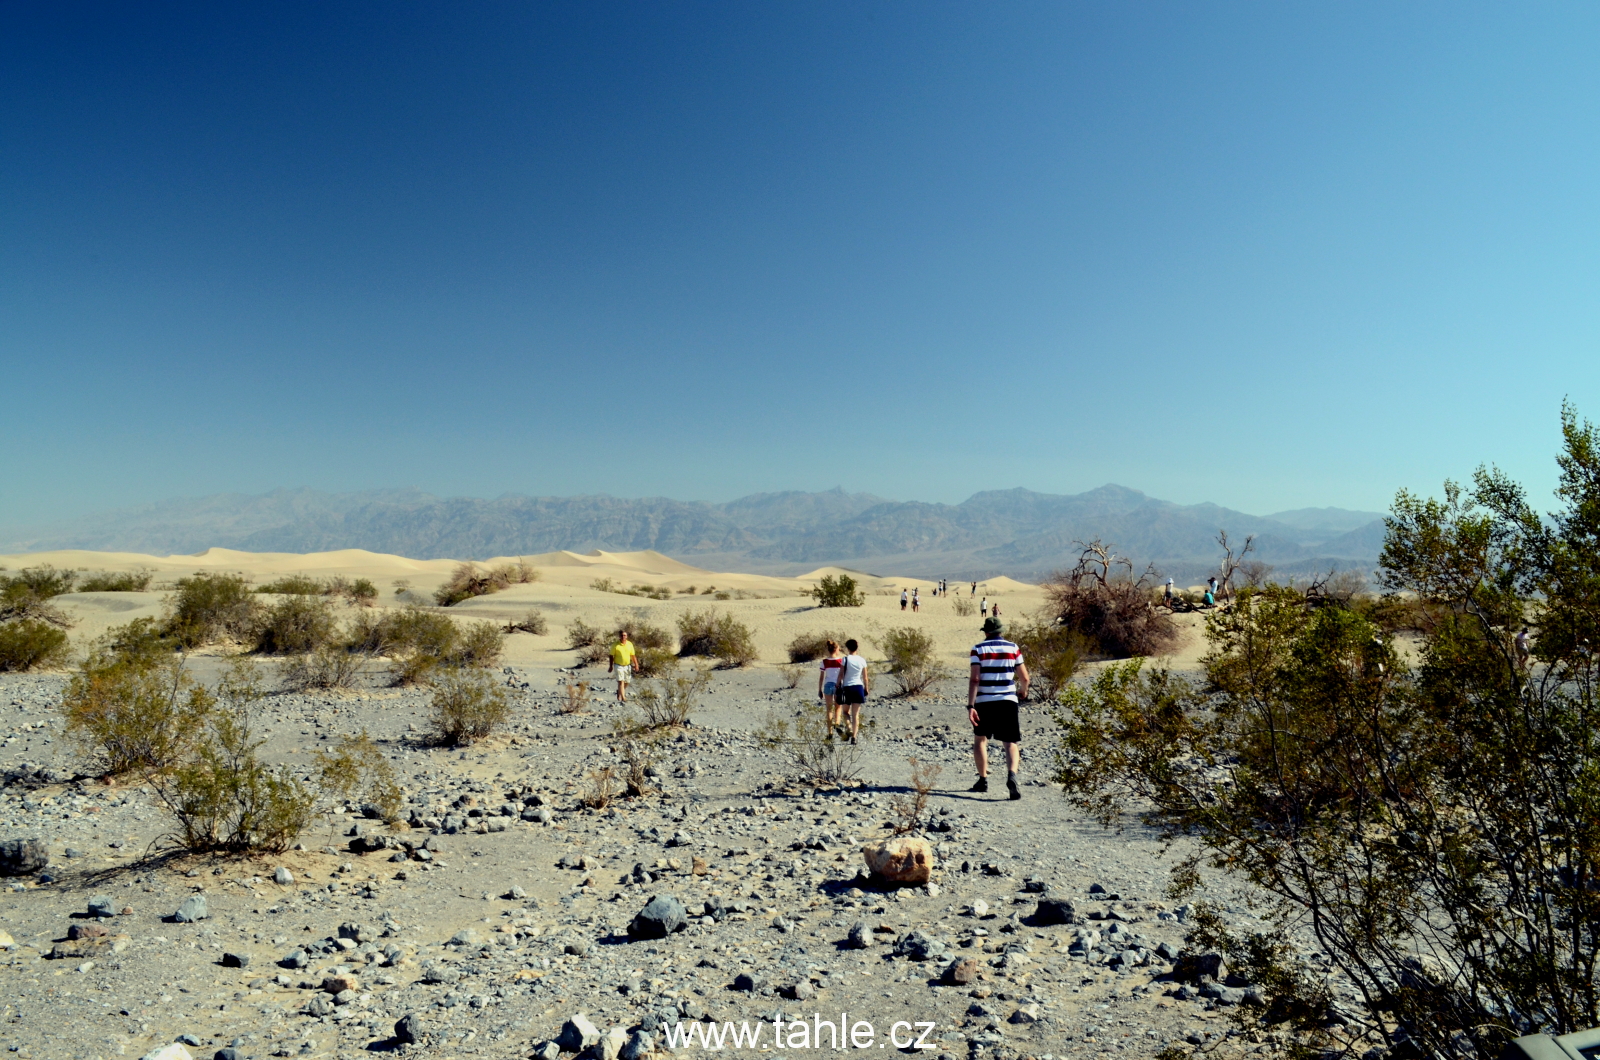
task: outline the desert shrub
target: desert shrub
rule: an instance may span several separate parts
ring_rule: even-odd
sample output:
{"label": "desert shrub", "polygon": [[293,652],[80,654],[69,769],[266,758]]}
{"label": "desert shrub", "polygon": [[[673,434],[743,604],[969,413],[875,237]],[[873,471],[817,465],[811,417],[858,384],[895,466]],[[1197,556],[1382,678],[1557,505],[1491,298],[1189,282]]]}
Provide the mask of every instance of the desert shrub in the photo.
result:
{"label": "desert shrub", "polygon": [[956,615],[962,617],[970,617],[976,612],[976,602],[969,596],[961,596],[959,589],[950,597],[953,609]]}
{"label": "desert shrub", "polygon": [[0,623],[0,672],[21,672],[63,665],[68,657],[68,638],[66,633],[47,622],[34,618],[22,618]]}
{"label": "desert shrub", "polygon": [[166,630],[182,647],[191,648],[223,639],[245,640],[251,635],[259,608],[244,577],[235,574],[202,572],[178,581],[177,590],[171,601],[171,613]]}
{"label": "desert shrub", "polygon": [[810,593],[819,607],[859,607],[864,605],[864,593],[860,592],[854,579],[847,575],[825,575]]}
{"label": "desert shrub", "polygon": [[147,590],[152,579],[152,572],[142,569],[134,572],[103,572],[87,575],[77,588],[77,592],[138,592]]}
{"label": "desert shrub", "polygon": [[120,657],[126,659],[139,659],[150,665],[158,664],[177,648],[177,643],[166,631],[163,623],[147,616],[110,629],[90,651],[104,657]]}
{"label": "desert shrub", "polygon": [[677,654],[669,648],[650,647],[637,650],[635,673],[641,677],[659,676],[677,669],[679,662]]}
{"label": "desert shrub", "polygon": [[[1480,468],[1469,488],[1447,482],[1442,501],[1400,492],[1392,508],[1380,564],[1383,588],[1422,597],[1435,610],[1413,652],[1398,653],[1384,611],[1359,598],[1329,603],[1286,585],[1241,591],[1233,607],[1207,618],[1206,686],[1128,662],[1063,696],[1060,778],[1070,799],[1104,821],[1122,820],[1128,805],[1142,806],[1144,822],[1199,847],[1173,878],[1179,900],[1205,885],[1207,868],[1262,896],[1271,931],[1232,931],[1213,906],[1198,905],[1193,944],[1220,948],[1236,972],[1265,987],[1268,1012],[1306,1034],[1308,1048],[1345,1054],[1492,1059],[1512,1037],[1537,1031],[1560,1035],[1600,1024],[1600,848],[1594,841],[1600,793],[1592,778],[1600,750],[1600,691],[1593,681],[1600,557],[1600,432],[1565,408],[1556,511],[1543,513],[1501,472]],[[1290,946],[1303,937],[1350,986],[1334,998],[1330,972],[1311,971]],[[1524,663],[1513,638],[1525,624],[1539,631]]]}
{"label": "desert shrub", "polygon": [[315,651],[332,643],[337,633],[336,619],[328,602],[318,597],[294,594],[286,595],[269,607],[259,612],[254,632],[254,651],[263,654],[295,654]]}
{"label": "desert shrub", "polygon": [[861,772],[860,748],[829,729],[821,711],[808,704],[796,704],[793,723],[772,710],[755,732],[756,740],[764,747],[782,754],[803,779],[812,783],[838,786],[858,780]]}
{"label": "desert shrub", "polygon": [[452,606],[464,600],[501,591],[512,585],[537,581],[540,572],[520,560],[517,564],[508,564],[485,570],[470,562],[461,563],[453,570],[449,580],[434,593],[434,601],[440,606]]}
{"label": "desert shrub", "polygon": [[656,787],[652,782],[659,744],[655,733],[621,734],[617,751],[626,768],[623,777],[625,793],[630,798],[642,797],[653,793]]}
{"label": "desert shrub", "polygon": [[757,656],[752,633],[749,628],[729,614],[709,609],[702,612],[687,612],[678,618],[679,642],[678,656],[708,656],[716,659],[720,666],[730,668],[741,667],[755,660]]}
{"label": "desert shrub", "polygon": [[298,691],[317,689],[346,689],[354,687],[363,669],[364,656],[335,645],[324,645],[311,652],[297,656],[284,669],[285,684],[291,689]]}
{"label": "desert shrub", "polygon": [[610,764],[591,770],[588,774],[588,788],[580,798],[580,802],[589,809],[604,810],[617,798],[619,785],[615,770]]}
{"label": "desert shrub", "polygon": [[1093,653],[1093,648],[1082,635],[1046,617],[1044,621],[1032,623],[1023,623],[1007,629],[1005,635],[1019,646],[1030,677],[1029,699],[1053,703],[1082,666],[1082,661]]}
{"label": "desert shrub", "polygon": [[922,831],[927,811],[928,799],[942,772],[942,766],[936,762],[925,762],[911,756],[907,761],[911,767],[909,782],[910,792],[890,799],[890,808],[894,818],[888,823],[896,836]]}
{"label": "desert shrub", "polygon": [[584,712],[591,705],[591,687],[589,682],[567,682],[562,685],[563,698],[558,707],[561,714],[571,715]]}
{"label": "desert shrub", "polygon": [[327,593],[328,585],[320,580],[301,574],[283,576],[256,588],[255,592],[262,594],[321,596]]}
{"label": "desert shrub", "polygon": [[144,776],[170,771],[186,759],[204,730],[204,722],[215,706],[215,698],[204,688],[196,684],[176,657],[163,658],[137,649],[130,651],[93,651],[70,682],[60,705],[65,733],[89,768],[103,777],[136,774]]}
{"label": "desert shrub", "polygon": [[505,634],[491,622],[474,622],[460,632],[454,649],[443,658],[450,665],[484,668],[495,665],[503,654]]}
{"label": "desert shrub", "polygon": [[70,571],[59,571],[47,565],[23,570],[16,575],[0,576],[0,621],[19,619],[41,620],[59,626],[69,625],[65,615],[48,603],[51,599],[71,590],[76,574]]}
{"label": "desert shrub", "polygon": [[806,672],[808,668],[798,663],[782,664],[778,669],[785,683],[785,687],[789,689],[795,689]]}
{"label": "desert shrub", "polygon": [[813,661],[823,658],[827,653],[827,642],[830,640],[841,646],[847,638],[844,634],[831,632],[797,634],[790,642],[786,649],[790,663],[800,663]]}
{"label": "desert shrub", "polygon": [[616,588],[611,578],[598,578],[591,581],[589,587],[595,591],[606,592],[612,592]]}
{"label": "desert shrub", "polygon": [[711,675],[703,670],[696,670],[691,673],[645,680],[634,698],[643,713],[643,719],[626,718],[624,724],[630,730],[676,728],[684,725],[711,683]]}
{"label": "desert shrub", "polygon": [[361,606],[371,606],[375,601],[378,595],[377,587],[371,580],[364,578],[356,578],[346,587],[341,589],[340,594],[346,597],[351,603]]}
{"label": "desert shrub", "polygon": [[432,699],[430,720],[438,742],[447,745],[459,745],[486,738],[510,717],[510,704],[504,692],[489,675],[477,670],[454,668],[443,672],[435,681],[436,689]]}
{"label": "desert shrub", "polygon": [[522,616],[507,623],[502,629],[504,633],[524,632],[536,635],[546,635],[548,631],[548,621],[542,612],[536,609],[531,609]]}
{"label": "desert shrub", "polygon": [[1078,564],[1070,571],[1058,573],[1045,583],[1048,611],[1065,629],[1080,634],[1102,658],[1124,658],[1159,655],[1171,650],[1178,641],[1178,630],[1170,614],[1158,610],[1151,604],[1150,582],[1153,572],[1149,569],[1136,579],[1132,574],[1132,563],[1097,540],[1083,546]]}
{"label": "desert shrub", "polygon": [[568,628],[568,640],[569,648],[579,650],[590,647],[603,642],[606,635],[602,629],[589,625],[581,619],[576,619]]}
{"label": "desert shrub", "polygon": [[358,736],[344,736],[339,739],[332,752],[319,751],[315,755],[319,785],[322,792],[360,805],[377,807],[382,820],[391,825],[400,822],[403,807],[404,795],[392,768],[376,743],[364,731]]}
{"label": "desert shrub", "polygon": [[934,640],[930,633],[915,627],[898,627],[887,630],[878,640],[878,647],[884,652],[889,674],[894,679],[900,696],[917,696],[926,691],[934,682],[947,675],[947,671],[937,663]]}

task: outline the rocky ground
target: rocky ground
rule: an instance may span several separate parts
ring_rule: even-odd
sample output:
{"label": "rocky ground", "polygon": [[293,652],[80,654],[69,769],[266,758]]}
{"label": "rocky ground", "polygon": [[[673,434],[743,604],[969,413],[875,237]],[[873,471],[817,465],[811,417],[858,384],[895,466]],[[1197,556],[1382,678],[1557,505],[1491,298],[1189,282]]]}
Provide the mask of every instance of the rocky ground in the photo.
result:
{"label": "rocky ground", "polygon": [[[850,1024],[844,1047],[962,1057],[1150,1056],[1169,1043],[1217,1041],[1221,1055],[1272,1054],[1279,1045],[1265,1034],[1231,1038],[1226,1014],[1243,989],[1173,979],[1185,913],[1160,901],[1173,854],[1136,826],[1110,834],[1075,814],[1047,780],[1052,725],[1042,712],[1027,714],[1024,800],[1006,801],[1002,768],[990,794],[974,795],[963,687],[952,681],[921,702],[875,700],[867,709],[875,725],[860,745],[860,786],[820,789],[796,782],[788,761],[753,736],[771,711],[787,717],[811,704],[770,668],[720,673],[689,727],[664,745],[656,767],[659,793],[591,810],[580,803],[591,771],[616,761],[611,724],[618,710],[601,695],[587,713],[561,715],[561,669],[514,667],[504,674],[517,710],[508,732],[465,750],[426,745],[427,693],[378,689],[363,694],[273,695],[263,705],[265,756],[295,764],[336,736],[366,730],[385,748],[405,788],[412,827],[387,828],[350,807],[285,855],[239,861],[162,854],[168,822],[148,791],[78,777],[55,710],[65,677],[0,675],[0,840],[40,839],[50,863],[10,878],[0,896],[3,1045],[22,1060],[144,1055],[179,1039],[195,1058],[353,1057],[365,1051],[550,1058],[584,1048],[601,1057],[665,1051],[676,1027],[763,1021],[759,1046],[727,1053],[835,1052],[828,1024]],[[893,799],[906,793],[912,756],[942,764],[924,836],[938,859],[930,885],[895,889],[865,878],[862,843],[885,836]],[[658,939],[629,935],[636,916],[657,896],[671,896],[636,928],[685,926]],[[220,663],[196,659],[202,677]]]}

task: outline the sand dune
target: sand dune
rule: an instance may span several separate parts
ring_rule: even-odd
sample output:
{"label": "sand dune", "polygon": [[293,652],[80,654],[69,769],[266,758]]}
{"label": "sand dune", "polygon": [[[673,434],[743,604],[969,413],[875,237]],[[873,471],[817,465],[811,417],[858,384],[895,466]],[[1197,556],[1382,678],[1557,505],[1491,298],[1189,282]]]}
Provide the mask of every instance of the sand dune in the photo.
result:
{"label": "sand dune", "polygon": [[[565,628],[578,618],[592,625],[610,626],[642,620],[672,630],[683,613],[710,607],[731,612],[753,629],[763,665],[786,663],[786,644],[798,634],[831,631],[859,639],[869,648],[888,628],[910,624],[930,631],[945,662],[959,668],[979,633],[980,618],[956,615],[952,600],[932,597],[933,582],[925,579],[883,578],[826,566],[797,578],[703,570],[653,551],[584,554],[565,551],[520,557],[497,557],[481,565],[525,562],[539,571],[541,580],[461,603],[448,611],[460,619],[503,622],[535,608],[546,612],[552,632],[544,637],[518,633],[508,639],[507,658],[511,663],[571,664]],[[142,593],[76,593],[58,597],[57,604],[73,619],[72,640],[80,647],[112,627],[138,617],[159,615],[176,578],[199,571],[238,572],[259,584],[287,574],[370,578],[379,587],[379,607],[393,607],[430,596],[448,578],[458,560],[418,560],[354,549],[309,554],[253,553],[215,547],[197,555],[159,556],[75,550],[0,556],[0,565],[10,570],[41,564],[92,571],[152,570],[156,576],[150,591]],[[1008,621],[1030,614],[1044,601],[1041,590],[1006,577],[980,582],[979,592],[1003,604]],[[862,608],[819,609],[806,594],[823,575],[840,573],[854,577],[867,597]],[[922,592],[921,613],[899,610],[899,592],[916,586]],[[624,593],[638,584],[672,592],[667,600]]]}

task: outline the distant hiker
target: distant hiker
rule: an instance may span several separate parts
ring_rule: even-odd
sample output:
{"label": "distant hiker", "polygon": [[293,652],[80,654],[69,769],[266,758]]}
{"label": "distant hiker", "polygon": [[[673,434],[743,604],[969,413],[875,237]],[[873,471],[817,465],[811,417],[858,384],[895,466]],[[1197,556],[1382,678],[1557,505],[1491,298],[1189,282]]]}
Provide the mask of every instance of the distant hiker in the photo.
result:
{"label": "distant hiker", "polygon": [[906,610],[908,602],[908,595],[907,590],[903,588],[900,597],[900,607],[902,611]]}
{"label": "distant hiker", "polygon": [[1218,584],[1217,580],[1215,576],[1210,576],[1207,581],[1208,591],[1211,596],[1214,598],[1217,592]]}
{"label": "distant hiker", "polygon": [[614,673],[617,681],[617,701],[625,704],[627,687],[630,681],[637,654],[634,646],[630,640],[628,630],[621,630],[619,637],[619,641],[611,650],[610,672]]}
{"label": "distant hiker", "polygon": [[1524,625],[1514,639],[1518,660],[1519,667],[1526,668],[1531,654],[1529,628]]}
{"label": "distant hiker", "polygon": [[1169,607],[1171,606],[1174,593],[1173,586],[1173,579],[1169,577],[1166,581],[1163,590],[1163,604]]}
{"label": "distant hiker", "polygon": [[985,595],[980,604],[980,616],[986,616],[988,612],[988,605],[987,598]]}
{"label": "distant hiker", "polygon": [[977,596],[977,584],[975,581],[971,583],[971,590],[969,595],[973,596]]}
{"label": "distant hiker", "polygon": [[838,681],[843,664],[837,641],[829,639],[825,642],[827,653],[822,661],[819,674],[819,697],[825,706],[826,712],[827,732],[832,733],[841,720],[837,697]]}
{"label": "distant hiker", "polygon": [[968,716],[974,730],[973,756],[979,779],[968,791],[979,793],[988,791],[988,741],[995,738],[1004,744],[1008,774],[1007,786],[1010,800],[1020,800],[1020,740],[1019,701],[1027,695],[1030,678],[1018,645],[1002,638],[1003,626],[999,619],[990,618],[981,625],[985,639],[972,648],[968,697]]}
{"label": "distant hiker", "polygon": [[918,612],[920,608],[919,592],[919,588],[913,588],[911,598],[911,611]]}
{"label": "distant hiker", "polygon": [[1203,596],[1203,606],[1207,608],[1211,608],[1215,606],[1215,597],[1212,588],[1208,587]]}
{"label": "distant hiker", "polygon": [[1001,614],[1000,604],[998,599],[991,609],[992,617],[998,619]]}
{"label": "distant hiker", "polygon": [[838,702],[849,723],[849,742],[855,745],[859,733],[861,709],[870,691],[870,681],[866,660],[857,653],[859,646],[856,640],[848,639],[844,646],[847,653],[842,661],[841,674],[839,681]]}

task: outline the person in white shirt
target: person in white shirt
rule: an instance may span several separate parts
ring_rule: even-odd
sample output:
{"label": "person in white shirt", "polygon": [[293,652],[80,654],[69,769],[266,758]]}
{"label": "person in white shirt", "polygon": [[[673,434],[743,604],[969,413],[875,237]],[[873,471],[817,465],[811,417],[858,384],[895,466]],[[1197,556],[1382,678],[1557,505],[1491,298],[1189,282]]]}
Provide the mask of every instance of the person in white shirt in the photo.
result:
{"label": "person in white shirt", "polygon": [[858,652],[859,646],[856,640],[850,639],[845,642],[846,655],[843,660],[839,679],[838,702],[846,714],[850,729],[849,743],[855,744],[858,740],[861,710],[870,691],[870,679],[867,662]]}

